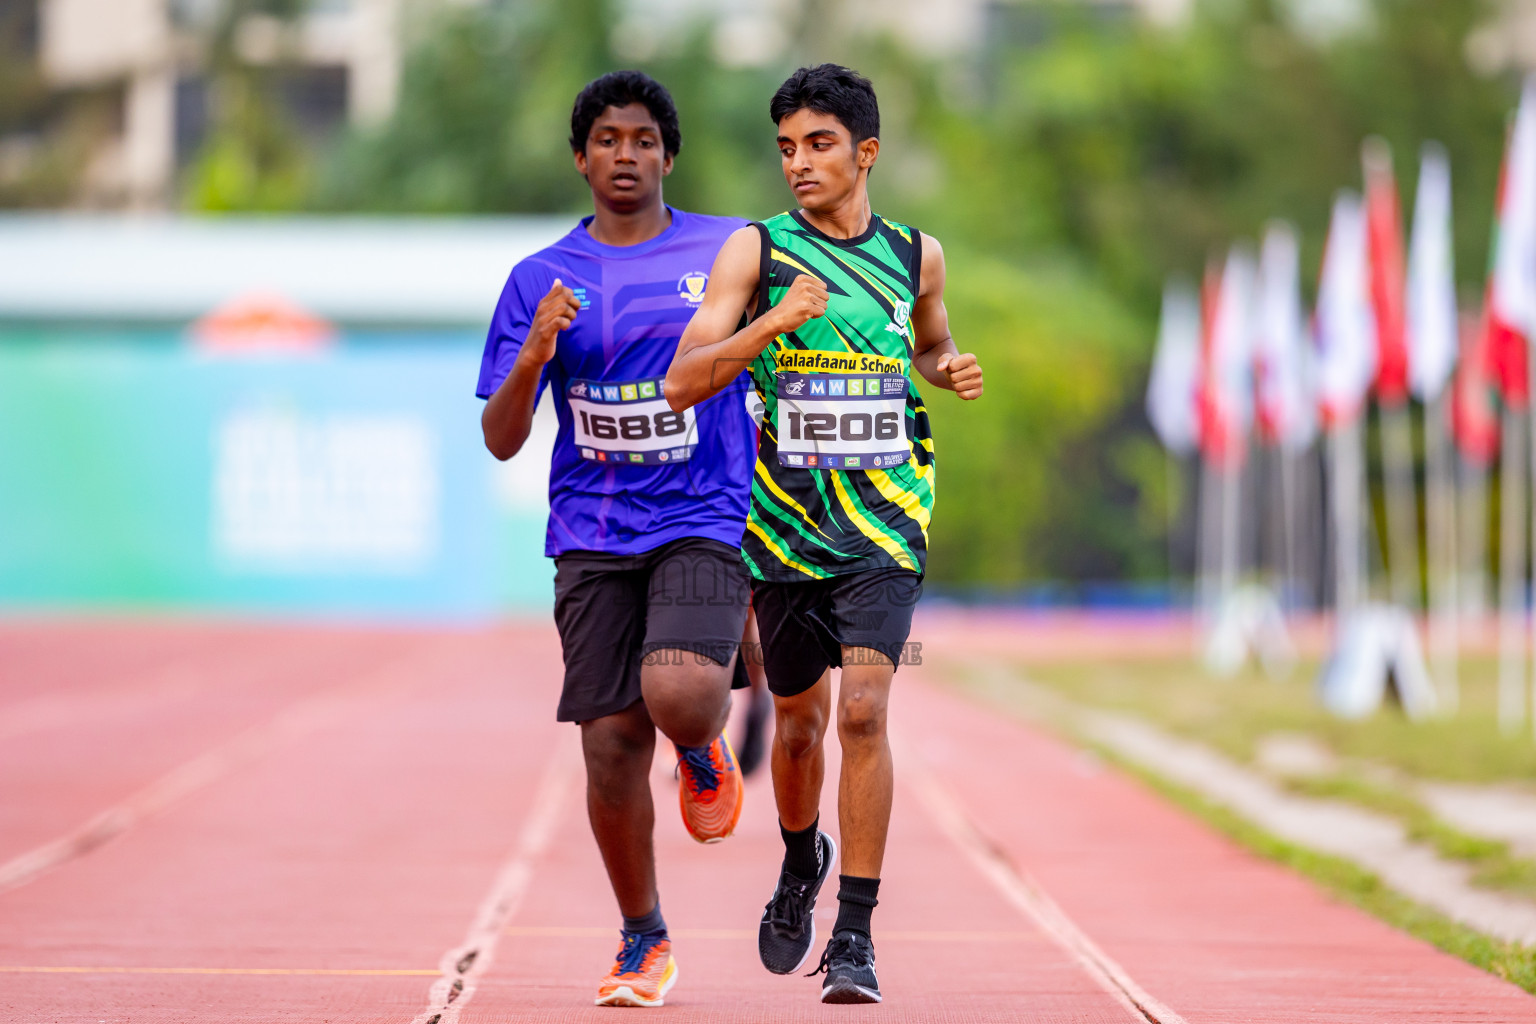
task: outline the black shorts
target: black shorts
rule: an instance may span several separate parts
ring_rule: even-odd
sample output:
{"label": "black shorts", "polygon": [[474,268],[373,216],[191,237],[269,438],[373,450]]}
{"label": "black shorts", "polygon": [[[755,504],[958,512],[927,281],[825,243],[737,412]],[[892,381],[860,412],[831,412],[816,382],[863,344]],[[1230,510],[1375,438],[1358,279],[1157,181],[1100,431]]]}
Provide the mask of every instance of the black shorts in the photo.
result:
{"label": "black shorts", "polygon": [[[727,666],[738,652],[748,609],[749,591],[737,547],[702,538],[684,538],[635,556],[582,551],[556,556],[555,617],[564,652],[565,677],[557,714],[558,721],[588,721],[624,710],[641,699],[641,662],[655,650],[669,649],[693,652],[693,656]],[[741,657],[734,662],[733,688],[749,685]]]}
{"label": "black shorts", "polygon": [[889,567],[816,580],[785,582],[752,580],[752,604],[756,613],[769,689],[780,697],[792,697],[812,687],[828,668],[842,665],[842,646],[872,649],[899,667],[910,631],[913,611],[922,591],[922,576],[907,570]]}

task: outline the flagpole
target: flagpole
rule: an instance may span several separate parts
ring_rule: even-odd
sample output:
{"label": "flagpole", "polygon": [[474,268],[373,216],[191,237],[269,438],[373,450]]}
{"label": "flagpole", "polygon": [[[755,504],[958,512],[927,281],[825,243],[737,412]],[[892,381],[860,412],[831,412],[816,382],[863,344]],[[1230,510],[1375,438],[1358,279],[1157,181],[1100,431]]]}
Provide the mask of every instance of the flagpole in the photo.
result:
{"label": "flagpole", "polygon": [[1506,404],[1502,416],[1500,463],[1500,552],[1498,630],[1498,720],[1501,729],[1508,734],[1518,730],[1524,717],[1525,617],[1525,457],[1524,415]]}
{"label": "flagpole", "polygon": [[1183,482],[1183,458],[1171,449],[1165,448],[1165,475],[1167,518],[1167,567],[1170,604],[1174,601],[1178,586],[1176,558],[1177,536],[1181,509],[1179,499]]}
{"label": "flagpole", "polygon": [[[1527,452],[1530,462],[1523,464],[1530,467],[1532,482],[1536,482],[1536,358],[1530,358],[1527,350],[1527,382],[1529,387],[1524,420],[1531,432],[1525,436],[1528,444]],[[1519,610],[1523,620],[1522,639],[1526,644],[1529,655],[1536,658],[1536,644],[1529,643],[1532,624],[1531,613],[1527,606],[1528,591],[1525,579],[1526,552],[1522,550],[1519,565],[1520,588],[1519,593]],[[1532,709],[1531,720],[1533,735],[1536,735],[1536,664],[1532,664],[1531,691],[1526,707]],[[1531,552],[1536,552],[1536,519],[1531,519],[1521,540],[1529,540]],[[1525,491],[1522,485],[1521,518],[1526,522]]]}
{"label": "flagpole", "polygon": [[1447,714],[1455,714],[1459,705],[1459,655],[1455,496],[1451,476],[1451,447],[1447,429],[1448,409],[1447,393],[1443,392],[1426,406],[1424,419],[1426,456],[1426,530],[1432,655],[1442,706]]}
{"label": "flagpole", "polygon": [[1361,566],[1363,554],[1361,533],[1363,493],[1360,477],[1362,435],[1359,417],[1355,417],[1336,426],[1328,436],[1333,485],[1331,489],[1335,545],[1334,629],[1340,635],[1347,619],[1362,603],[1362,577]]}
{"label": "flagpole", "polygon": [[1296,454],[1283,446],[1277,446],[1275,452],[1278,462],[1281,518],[1280,527],[1282,550],[1281,560],[1276,569],[1280,582],[1278,595],[1282,609],[1288,613],[1297,602],[1298,584],[1298,556],[1297,491]]}
{"label": "flagpole", "polygon": [[1242,462],[1230,458],[1227,465],[1221,468],[1221,521],[1220,576],[1218,614],[1223,610],[1235,591],[1239,575],[1240,529],[1239,518],[1241,507]]}
{"label": "flagpole", "polygon": [[1460,534],[1458,548],[1461,577],[1457,589],[1461,613],[1465,621],[1478,629],[1484,621],[1489,607],[1489,464],[1484,460],[1458,452],[1457,456],[1459,509],[1456,516]]}
{"label": "flagpole", "polygon": [[1408,611],[1420,608],[1418,533],[1411,430],[1407,402],[1382,403],[1379,409],[1380,435],[1387,532],[1389,540],[1389,589],[1394,603]]}
{"label": "flagpole", "polygon": [[1198,584],[1198,609],[1201,627],[1201,636],[1197,641],[1197,649],[1203,649],[1205,638],[1215,622],[1219,551],[1221,546],[1221,496],[1219,474],[1210,455],[1203,453],[1199,459],[1199,521],[1197,550]]}

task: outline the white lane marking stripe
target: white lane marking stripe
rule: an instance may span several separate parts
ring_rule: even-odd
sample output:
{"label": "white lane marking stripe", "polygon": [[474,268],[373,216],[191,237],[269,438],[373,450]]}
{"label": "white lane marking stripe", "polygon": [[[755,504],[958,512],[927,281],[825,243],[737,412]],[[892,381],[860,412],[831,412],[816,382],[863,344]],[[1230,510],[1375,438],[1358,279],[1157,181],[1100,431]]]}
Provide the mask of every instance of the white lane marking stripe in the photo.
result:
{"label": "white lane marking stripe", "polygon": [[566,728],[548,762],[513,851],[502,866],[492,886],[480,906],[463,943],[445,953],[439,964],[440,975],[430,988],[428,1007],[414,1018],[413,1024],[455,1024],[464,1005],[471,1000],[478,979],[493,960],[497,943],[528,889],[535,863],[551,843],[555,829],[572,799],[571,791],[577,776],[578,751],[575,728]]}
{"label": "white lane marking stripe", "polygon": [[915,747],[893,731],[890,738],[899,755],[897,762],[908,783],[931,818],[985,878],[1075,960],[1103,988],[1133,1015],[1133,1019],[1160,1024],[1188,1024],[1182,1016],[1149,994],[1120,965],[1095,944],[1043,890],[1038,883],[1010,859],[1006,852],[979,829],[916,752]]}

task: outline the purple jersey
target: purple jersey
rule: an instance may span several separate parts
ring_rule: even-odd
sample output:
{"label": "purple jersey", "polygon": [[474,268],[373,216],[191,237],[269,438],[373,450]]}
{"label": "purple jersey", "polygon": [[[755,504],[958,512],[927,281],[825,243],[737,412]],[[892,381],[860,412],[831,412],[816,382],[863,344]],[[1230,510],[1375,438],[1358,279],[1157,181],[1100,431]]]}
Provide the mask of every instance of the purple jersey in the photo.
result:
{"label": "purple jersey", "polygon": [[635,555],[684,537],[703,537],[738,546],[744,529],[757,442],[755,425],[746,404],[750,384],[744,373],[715,397],[684,413],[672,413],[661,396],[661,385],[685,326],[701,302],[714,257],[729,234],[745,224],[743,220],[686,213],[669,207],[673,223],[654,239],[628,248],[600,244],[588,233],[589,216],[555,244],[519,262],[510,273],[490,325],[477,386],[478,397],[488,398],[504,381],[526,337],[537,306],[557,278],[574,291],[581,307],[570,328],[559,334],[555,356],[545,368],[539,391],[552,387],[559,425],[551,462],[546,556],[581,550]]}

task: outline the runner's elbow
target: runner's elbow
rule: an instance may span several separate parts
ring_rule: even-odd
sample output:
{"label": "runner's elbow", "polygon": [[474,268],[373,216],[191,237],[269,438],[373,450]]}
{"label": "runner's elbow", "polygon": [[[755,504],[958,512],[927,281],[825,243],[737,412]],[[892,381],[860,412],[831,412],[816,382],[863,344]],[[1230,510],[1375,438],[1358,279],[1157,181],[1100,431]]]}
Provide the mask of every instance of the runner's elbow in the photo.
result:
{"label": "runner's elbow", "polygon": [[663,393],[669,407],[673,412],[680,413],[695,404],[698,399],[691,394],[691,390],[681,378],[674,365],[669,371],[663,383]]}
{"label": "runner's elbow", "polygon": [[484,442],[487,449],[496,459],[503,462],[513,458],[520,450],[526,438],[512,438],[495,434],[490,429],[483,429]]}

